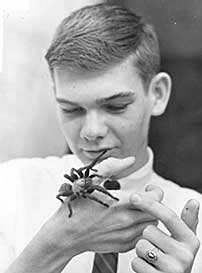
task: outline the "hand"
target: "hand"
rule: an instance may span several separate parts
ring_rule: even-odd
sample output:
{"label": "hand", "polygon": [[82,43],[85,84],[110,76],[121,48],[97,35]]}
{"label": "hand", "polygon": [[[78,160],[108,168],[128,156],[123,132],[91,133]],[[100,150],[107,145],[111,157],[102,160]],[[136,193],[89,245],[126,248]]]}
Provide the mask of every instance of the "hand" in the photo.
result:
{"label": "hand", "polygon": [[[107,208],[91,200],[81,198],[72,203],[73,215],[70,219],[68,216],[69,212],[67,206],[67,199],[55,213],[49,218],[22,252],[6,271],[8,273],[25,273],[29,272],[40,273],[44,272],[49,273],[60,273],[72,257],[84,251],[91,250],[104,252],[113,251],[125,251],[131,248],[135,244],[135,240],[142,232],[146,225],[157,222],[153,217],[147,214],[131,208],[128,195],[119,196],[120,202],[113,200],[101,193],[95,195],[104,201],[109,202],[111,207]],[[114,175],[118,179],[124,170],[131,167],[134,162],[134,158],[128,158],[120,160],[110,158],[97,165],[96,167],[101,175],[107,176]],[[154,191],[148,194],[159,200],[158,193]],[[116,195],[121,194],[121,191],[116,191]],[[96,183],[101,183],[102,180]]]}
{"label": "hand", "polygon": [[[20,273],[32,272],[39,273],[44,272],[53,273],[57,273],[61,272],[72,257],[84,251],[107,252],[124,252],[134,248],[138,239],[147,225],[157,225],[156,218],[145,212],[139,211],[130,201],[130,195],[122,190],[113,192],[120,200],[118,202],[101,193],[91,193],[104,201],[110,204],[109,208],[104,207],[96,202],[86,199],[80,198],[72,202],[73,215],[70,219],[68,216],[69,212],[66,203],[67,199],[49,220],[48,219],[31,241],[8,269],[7,273]],[[134,161],[132,158],[120,160],[111,158],[106,160],[96,167],[101,175],[114,175],[115,179],[119,177],[125,169],[130,168]],[[155,189],[149,192],[145,192],[142,196],[149,200],[161,201],[163,195],[161,190]]]}
{"label": "hand", "polygon": [[[137,243],[136,247],[137,257],[133,259],[132,264],[133,270],[138,273],[158,273],[162,272],[167,273],[181,273],[190,272],[196,254],[200,244],[198,239],[195,234],[198,221],[198,215],[199,203],[195,200],[190,200],[185,206],[181,215],[181,219],[170,209],[160,203],[153,200],[147,200],[146,203],[144,199],[140,200],[134,197],[133,204],[136,204],[136,207],[150,214],[160,220],[166,227],[169,231],[171,235],[167,235],[155,226],[147,226],[143,232],[142,238]],[[145,255],[150,250],[154,250],[157,256],[157,260],[151,261],[146,260]],[[148,191],[155,187],[150,185],[147,189]]]}
{"label": "hand", "polygon": [[[156,219],[149,214],[136,209],[134,207],[130,202],[130,194],[120,191],[113,191],[113,195],[117,196],[120,200],[118,202],[101,193],[94,192],[93,195],[110,205],[109,209],[91,200],[81,198],[72,202],[73,216],[68,219],[68,207],[67,209],[66,201],[53,216],[45,227],[46,229],[46,234],[50,234],[52,237],[48,240],[54,245],[58,245],[58,247],[64,251],[71,248],[73,257],[83,251],[106,252],[124,252],[134,248],[136,243],[146,226],[151,224],[156,225],[157,223]],[[114,159],[110,158],[97,165],[98,173],[104,175],[114,175],[117,179],[123,170],[131,166],[134,162],[131,158],[122,160]],[[152,191],[144,193],[148,198],[160,201],[163,195],[159,189],[155,189]]]}

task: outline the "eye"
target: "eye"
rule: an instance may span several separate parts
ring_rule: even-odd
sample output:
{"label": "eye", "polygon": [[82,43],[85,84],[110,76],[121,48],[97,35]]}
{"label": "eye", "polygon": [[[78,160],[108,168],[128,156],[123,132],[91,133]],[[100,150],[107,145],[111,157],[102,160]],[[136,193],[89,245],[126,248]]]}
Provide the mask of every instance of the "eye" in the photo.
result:
{"label": "eye", "polygon": [[127,108],[128,104],[123,104],[117,105],[107,104],[109,105],[104,105],[104,109],[106,109],[106,111],[113,113],[120,113],[124,112]]}
{"label": "eye", "polygon": [[62,113],[72,115],[77,115],[85,113],[85,109],[79,107],[77,108],[78,107],[72,108],[68,108],[70,109],[64,108],[61,107],[61,109]]}

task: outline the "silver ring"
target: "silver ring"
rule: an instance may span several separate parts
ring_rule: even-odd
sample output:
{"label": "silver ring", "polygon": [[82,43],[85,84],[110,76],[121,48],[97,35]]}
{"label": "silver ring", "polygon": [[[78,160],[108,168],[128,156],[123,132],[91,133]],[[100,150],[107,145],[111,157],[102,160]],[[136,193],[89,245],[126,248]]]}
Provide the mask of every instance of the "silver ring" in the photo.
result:
{"label": "silver ring", "polygon": [[149,250],[145,253],[145,259],[150,263],[156,262],[158,259],[158,255],[159,249],[157,248],[153,248],[155,249]]}

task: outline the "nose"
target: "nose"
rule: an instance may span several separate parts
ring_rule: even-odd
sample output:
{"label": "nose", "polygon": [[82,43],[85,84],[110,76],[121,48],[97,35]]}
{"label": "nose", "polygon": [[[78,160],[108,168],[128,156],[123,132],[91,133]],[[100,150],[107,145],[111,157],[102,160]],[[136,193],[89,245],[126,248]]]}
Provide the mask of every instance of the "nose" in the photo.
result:
{"label": "nose", "polygon": [[81,128],[80,137],[89,141],[93,141],[104,138],[106,136],[107,132],[107,128],[103,114],[95,110],[90,110],[92,111],[87,112]]}

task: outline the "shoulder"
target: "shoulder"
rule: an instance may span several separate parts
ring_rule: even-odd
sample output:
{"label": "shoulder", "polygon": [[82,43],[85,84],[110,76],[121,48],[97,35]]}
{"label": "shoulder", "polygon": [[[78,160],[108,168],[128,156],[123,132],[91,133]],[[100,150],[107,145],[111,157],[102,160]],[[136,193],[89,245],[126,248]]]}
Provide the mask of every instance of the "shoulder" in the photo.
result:
{"label": "shoulder", "polygon": [[4,162],[0,163],[0,200],[1,205],[8,202],[13,203],[16,198],[17,193],[21,190],[28,188],[32,188],[39,185],[44,184],[44,185],[50,183],[50,181],[54,181],[60,180],[64,173],[69,171],[73,166],[77,168],[81,163],[76,157],[76,156],[71,154],[60,157],[53,156],[49,156],[44,158],[34,157],[36,158],[24,158],[14,159]]}
{"label": "shoulder", "polygon": [[14,227],[16,215],[18,215],[22,204],[27,206],[31,203],[36,203],[38,199],[46,194],[48,199],[48,195],[55,195],[58,189],[58,187],[63,181],[64,173],[69,171],[73,166],[77,168],[81,162],[73,155],[66,155],[61,157],[51,156],[43,158],[24,158],[14,159],[0,163],[0,233],[5,225],[6,230],[7,226]]}

